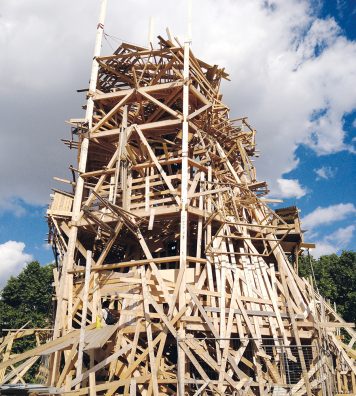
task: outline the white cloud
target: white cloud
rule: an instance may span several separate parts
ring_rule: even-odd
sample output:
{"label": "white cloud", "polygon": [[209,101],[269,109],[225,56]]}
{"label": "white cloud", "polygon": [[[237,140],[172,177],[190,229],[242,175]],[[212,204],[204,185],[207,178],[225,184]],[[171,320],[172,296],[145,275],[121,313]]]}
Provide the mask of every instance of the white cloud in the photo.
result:
{"label": "white cloud", "polygon": [[323,167],[316,169],[314,169],[314,173],[315,172],[317,176],[316,180],[320,180],[323,179],[327,180],[331,178],[335,177],[337,169],[333,169],[332,167],[324,166]]}
{"label": "white cloud", "polygon": [[[315,14],[314,0],[275,0],[272,5],[263,0],[194,0],[193,5],[193,49],[196,55],[210,63],[225,66],[233,82],[223,84],[224,100],[231,109],[231,117],[249,115],[251,124],[258,130],[257,143],[263,155],[256,162],[259,178],[269,180],[273,192],[281,192],[279,179],[298,164],[295,151],[299,144],[306,144],[319,154],[327,154],[346,149],[343,116],[356,108],[356,91],[349,88],[356,85],[356,42],[347,40],[333,18],[321,19]],[[53,2],[45,0],[3,0],[0,19],[0,45],[2,49],[2,61],[0,65],[0,82],[3,94],[0,103],[3,112],[2,125],[2,143],[0,149],[0,177],[3,186],[0,196],[8,201],[13,196],[20,196],[28,203],[43,204],[47,202],[52,175],[67,176],[67,164],[75,159],[59,143],[60,138],[69,136],[69,130],[62,124],[65,119],[84,115],[80,107],[84,97],[74,93],[75,89],[87,87],[98,12],[98,2],[84,0]],[[146,45],[149,15],[155,16],[155,35],[164,35],[166,25],[182,40],[186,25],[186,11],[184,2],[178,8],[176,2],[133,0],[129,2],[110,1],[105,27],[106,32],[134,43]],[[105,42],[106,53],[112,52]],[[296,192],[301,196],[303,188]]]}
{"label": "white cloud", "polygon": [[303,229],[311,230],[321,225],[331,224],[331,223],[343,220],[355,214],[356,210],[355,206],[351,203],[341,204],[332,205],[327,207],[318,207],[312,212],[305,216],[301,221]]}
{"label": "white cloud", "polygon": [[355,226],[351,225],[344,228],[340,228],[338,229],[334,232],[326,237],[325,239],[331,243],[333,243],[340,247],[342,247],[347,246],[352,239],[354,231],[355,231]]}
{"label": "white cloud", "polygon": [[317,247],[311,251],[314,257],[318,258],[323,255],[326,255],[339,252],[341,249],[346,248],[352,239],[354,232],[356,228],[354,225],[350,225],[350,226],[343,228],[338,229],[334,232],[328,235],[321,240],[315,242]]}
{"label": "white cloud", "polygon": [[24,252],[25,246],[23,242],[12,241],[8,241],[0,245],[0,289],[5,286],[7,280],[12,276],[17,276],[29,261],[33,260],[32,255]]}
{"label": "white cloud", "polygon": [[315,249],[312,249],[311,252],[312,256],[317,259],[321,256],[324,255],[329,255],[335,253],[336,253],[337,249],[335,246],[327,242],[323,241],[318,241],[314,243],[316,244],[316,245]]}
{"label": "white cloud", "polygon": [[276,191],[274,195],[283,198],[298,198],[296,199],[303,197],[307,192],[307,190],[301,186],[298,180],[294,179],[277,179],[278,190]]}

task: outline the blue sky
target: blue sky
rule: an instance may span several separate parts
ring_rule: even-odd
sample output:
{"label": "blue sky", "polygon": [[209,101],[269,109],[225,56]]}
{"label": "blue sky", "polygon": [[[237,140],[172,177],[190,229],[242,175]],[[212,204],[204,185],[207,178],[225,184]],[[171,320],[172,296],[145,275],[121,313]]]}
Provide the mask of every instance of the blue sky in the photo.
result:
{"label": "blue sky", "polygon": [[351,0],[329,0],[325,1],[316,1],[315,3],[316,7],[319,7],[320,16],[324,18],[330,17],[334,18],[341,28],[347,37],[353,40],[356,39],[355,14],[355,2]]}
{"label": "blue sky", "polygon": [[[223,84],[224,101],[231,107],[231,117],[249,116],[249,122],[257,128],[257,143],[262,155],[256,162],[259,180],[267,180],[271,189],[270,196],[284,199],[282,206],[297,205],[307,228],[306,241],[319,243],[315,256],[355,248],[356,236],[355,218],[356,208],[355,196],[356,84],[356,9],[354,1],[288,0],[252,0],[248,2],[240,0],[194,0],[193,5],[193,49],[196,55],[209,62],[225,65],[233,81]],[[75,162],[73,154],[65,150],[59,139],[69,137],[69,128],[63,123],[67,118],[84,116],[81,107],[85,99],[74,90],[86,87],[89,77],[98,7],[96,0],[64,0],[59,4],[51,4],[44,0],[33,0],[30,6],[26,0],[5,0],[0,11],[0,44],[4,50],[0,70],[0,81],[4,94],[0,101],[4,116],[0,132],[2,143],[0,150],[0,261],[0,285],[12,274],[18,273],[28,260],[33,258],[44,264],[53,260],[52,251],[45,246],[47,227],[44,217],[51,187],[56,186],[51,180],[52,176],[69,177],[68,165]],[[148,5],[144,0],[131,0],[120,8],[117,2],[112,0],[109,4],[108,16],[105,30],[109,35],[103,46],[103,53],[110,53],[121,39],[142,45],[146,45],[147,33],[134,27],[133,16],[145,27],[151,14],[155,18],[155,34],[164,34],[166,25],[181,38],[184,34],[185,10],[173,3],[155,0]],[[124,10],[127,19],[118,21]]]}
{"label": "blue sky", "polygon": [[15,241],[23,241],[26,246],[26,252],[32,255],[33,258],[44,264],[51,262],[53,259],[52,251],[45,242],[47,230],[47,225],[45,217],[46,206],[30,205],[23,202],[21,204],[24,210],[22,214],[14,215],[8,211],[1,214],[0,221],[0,244],[10,240]]}

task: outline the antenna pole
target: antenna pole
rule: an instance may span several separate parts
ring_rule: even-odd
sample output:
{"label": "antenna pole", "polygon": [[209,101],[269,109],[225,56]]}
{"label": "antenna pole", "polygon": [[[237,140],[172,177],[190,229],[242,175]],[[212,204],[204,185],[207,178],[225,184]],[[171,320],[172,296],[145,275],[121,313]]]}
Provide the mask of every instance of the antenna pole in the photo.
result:
{"label": "antenna pole", "polygon": [[108,0],[101,0],[100,12],[97,26],[95,44],[93,58],[91,73],[89,88],[89,93],[87,101],[87,107],[85,117],[86,120],[89,124],[89,130],[92,126],[92,118],[94,106],[94,102],[92,98],[92,94],[94,94],[96,89],[98,73],[99,69],[99,64],[96,59],[96,57],[100,56],[103,36],[104,32],[104,24],[106,15],[107,5]]}
{"label": "antenna pole", "polygon": [[149,19],[149,23],[148,38],[148,48],[151,48],[152,43],[153,43],[154,25],[154,17],[151,16]]}
{"label": "antenna pole", "polygon": [[192,38],[192,0],[187,0],[188,13],[187,30],[187,36],[186,41],[190,42],[191,44]]}

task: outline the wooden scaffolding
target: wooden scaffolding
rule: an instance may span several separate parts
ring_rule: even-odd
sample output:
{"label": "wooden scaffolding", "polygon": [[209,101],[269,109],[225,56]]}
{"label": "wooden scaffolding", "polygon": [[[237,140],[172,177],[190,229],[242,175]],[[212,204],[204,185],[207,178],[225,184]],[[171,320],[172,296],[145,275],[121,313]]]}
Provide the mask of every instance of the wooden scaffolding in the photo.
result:
{"label": "wooden scaffolding", "polygon": [[[3,361],[0,365],[0,380],[3,392],[21,382],[22,373],[34,364],[38,357],[45,357],[47,372],[46,387],[35,391],[42,394],[95,395],[318,395],[355,394],[355,332],[314,289],[313,284],[299,277],[294,266],[304,244],[296,207],[273,211],[268,205],[266,183],[258,181],[251,158],[256,155],[255,131],[246,118],[230,119],[228,107],[222,102],[219,83],[229,75],[217,65],[210,65],[195,57],[187,42],[182,45],[175,39],[159,37],[158,47],[144,48],[124,43],[111,56],[95,56],[84,119],[71,120],[73,138],[65,143],[78,151],[78,168],[72,167],[73,181],[67,181],[74,191],[55,191],[48,212],[50,240],[56,252],[58,267],[55,271],[56,316],[52,339],[33,350],[19,355],[10,354],[11,346],[20,333],[12,330],[2,341]],[[105,324],[103,302],[118,316],[114,324]],[[96,52],[99,48],[103,27],[99,23]]]}

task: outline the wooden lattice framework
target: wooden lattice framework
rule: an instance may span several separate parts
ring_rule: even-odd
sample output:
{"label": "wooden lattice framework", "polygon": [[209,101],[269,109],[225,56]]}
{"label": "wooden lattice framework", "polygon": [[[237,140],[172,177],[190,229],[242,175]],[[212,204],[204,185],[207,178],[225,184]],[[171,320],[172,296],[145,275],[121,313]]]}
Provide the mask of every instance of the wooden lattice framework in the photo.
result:
{"label": "wooden lattice framework", "polygon": [[[289,208],[274,212],[263,197],[267,191],[266,183],[257,181],[251,157],[256,156],[255,131],[244,117],[232,121],[219,89],[222,78],[229,78],[224,69],[209,65],[194,56],[187,43],[180,45],[176,40],[159,38],[159,47],[147,49],[123,43],[111,56],[99,56],[94,59],[85,118],[72,120],[72,139],[65,143],[78,151],[78,167],[73,169],[72,192],[55,191],[48,212],[50,239],[57,256],[58,267],[55,271],[55,294],[57,309],[53,340],[21,355],[11,355],[8,348],[13,332],[2,340],[3,361],[0,365],[0,381],[17,384],[20,371],[29,367],[36,356],[47,356],[49,368],[47,393],[82,395],[227,395],[318,395],[351,394],[356,392],[353,344],[356,338],[350,324],[344,322],[305,279],[301,279],[293,267],[304,244],[297,209]],[[101,304],[104,300],[120,314],[115,325],[103,325]],[[348,337],[348,346],[341,340],[340,330]],[[98,38],[104,28],[98,24]]]}

